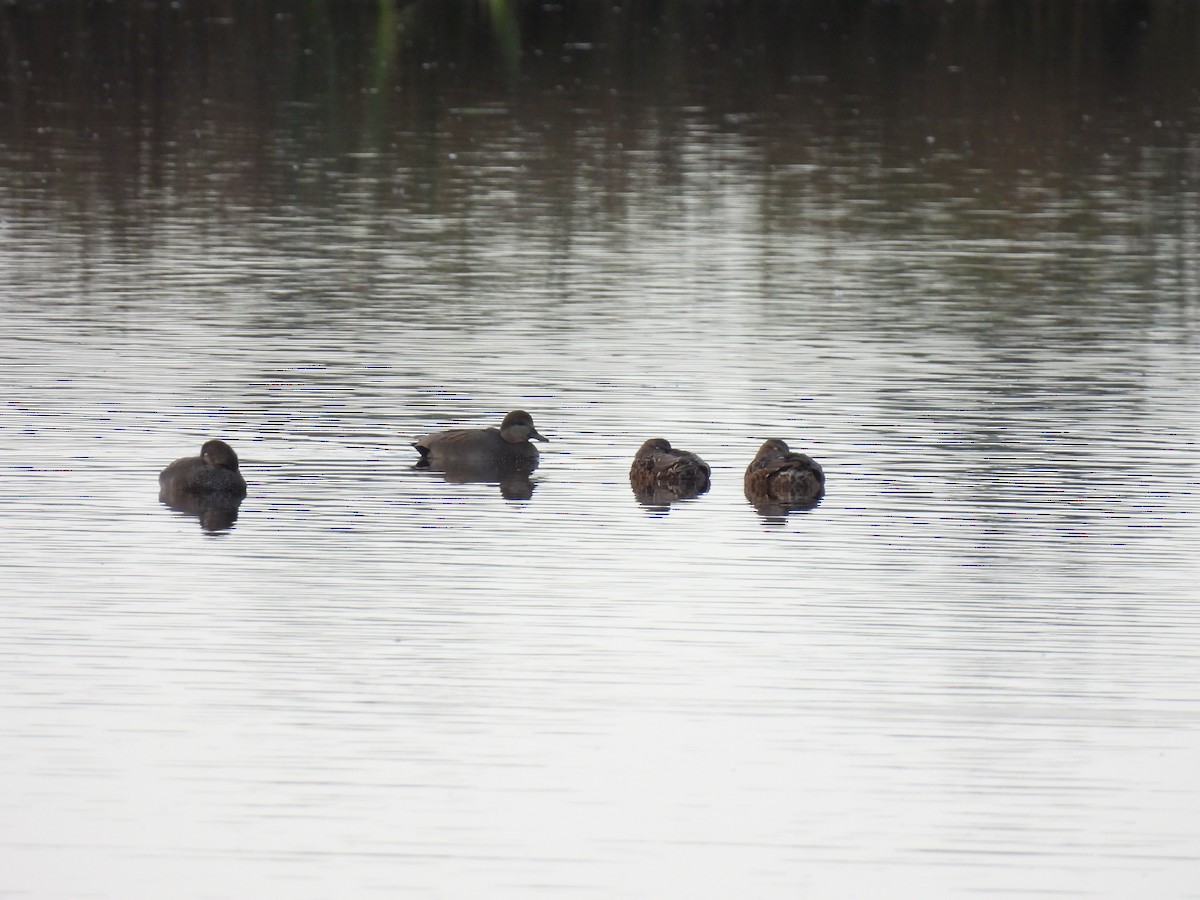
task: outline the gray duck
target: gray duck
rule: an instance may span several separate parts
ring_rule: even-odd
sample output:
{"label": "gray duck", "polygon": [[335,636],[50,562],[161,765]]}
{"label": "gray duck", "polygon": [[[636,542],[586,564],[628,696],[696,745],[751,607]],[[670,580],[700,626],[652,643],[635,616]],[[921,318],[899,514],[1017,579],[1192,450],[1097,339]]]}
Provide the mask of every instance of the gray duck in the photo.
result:
{"label": "gray duck", "polygon": [[536,465],[539,453],[529,439],[545,442],[549,440],[538,432],[529,413],[523,410],[513,410],[506,415],[499,428],[465,429],[452,429],[430,433],[417,439],[412,445],[420,455],[417,465],[443,468],[484,469],[514,465]]}

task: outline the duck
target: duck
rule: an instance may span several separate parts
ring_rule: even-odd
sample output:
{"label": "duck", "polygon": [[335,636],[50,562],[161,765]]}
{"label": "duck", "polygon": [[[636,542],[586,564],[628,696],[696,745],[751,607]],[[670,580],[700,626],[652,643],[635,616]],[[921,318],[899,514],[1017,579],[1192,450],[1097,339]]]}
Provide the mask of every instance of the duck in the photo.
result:
{"label": "duck", "polygon": [[673,448],[668,440],[661,438],[651,438],[644,442],[635,455],[629,474],[630,482],[636,496],[643,502],[652,502],[657,505],[677,499],[691,499],[704,493],[710,488],[711,468],[704,460],[694,453]]}
{"label": "duck", "polygon": [[239,470],[239,460],[234,450],[224,441],[213,439],[203,443],[198,456],[180,458],[169,464],[159,475],[160,495],[165,500],[193,497],[215,497],[239,500],[247,495],[247,485]]}
{"label": "duck", "polygon": [[536,467],[539,455],[538,449],[529,439],[547,443],[547,438],[538,432],[529,413],[523,410],[512,410],[505,416],[499,428],[466,429],[462,428],[434,432],[418,438],[412,445],[419,454],[418,467],[477,469],[522,465]]}
{"label": "duck", "polygon": [[744,486],[747,499],[755,506],[787,507],[793,509],[811,508],[823,497],[826,477],[820,464],[806,454],[791,450],[785,440],[773,438],[765,441],[745,471]]}

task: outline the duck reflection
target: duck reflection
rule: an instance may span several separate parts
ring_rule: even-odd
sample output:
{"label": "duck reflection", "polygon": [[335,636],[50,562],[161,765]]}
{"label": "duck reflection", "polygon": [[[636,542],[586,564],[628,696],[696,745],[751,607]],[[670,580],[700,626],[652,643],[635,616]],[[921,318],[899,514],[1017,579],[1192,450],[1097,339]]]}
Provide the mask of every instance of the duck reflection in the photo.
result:
{"label": "duck reflection", "polygon": [[243,498],[225,494],[200,495],[164,487],[160,490],[159,499],[165,506],[178,512],[197,517],[202,529],[211,534],[229,530],[237,520],[241,503]]}
{"label": "duck reflection", "polygon": [[414,465],[414,469],[440,477],[446,482],[452,484],[480,483],[497,485],[503,498],[507,500],[530,500],[535,488],[535,483],[530,477],[538,465],[538,460],[534,458],[525,460],[501,462],[456,462],[437,465],[423,459]]}
{"label": "duck reflection", "polygon": [[753,508],[763,519],[767,524],[781,525],[786,523],[789,513],[811,511],[820,505],[824,495],[805,501],[781,501],[773,499],[765,499],[753,497],[747,492],[747,498]]}
{"label": "duck reflection", "polygon": [[763,444],[745,472],[744,487],[746,498],[761,516],[776,524],[782,524],[791,512],[811,510],[819,505],[824,496],[825,478],[821,466],[808,455],[791,450],[784,440],[770,439]]}
{"label": "duck reflection", "polygon": [[654,515],[666,515],[675,502],[693,500],[700,496],[707,490],[689,490],[681,491],[674,488],[663,486],[657,486],[639,487],[631,484],[635,498],[639,504],[645,507],[646,511]]}
{"label": "duck reflection", "polygon": [[629,473],[630,484],[637,501],[654,513],[663,514],[668,512],[671,504],[678,501],[694,499],[708,491],[711,483],[711,468],[696,454],[675,448],[663,437],[646,440],[636,454]]}

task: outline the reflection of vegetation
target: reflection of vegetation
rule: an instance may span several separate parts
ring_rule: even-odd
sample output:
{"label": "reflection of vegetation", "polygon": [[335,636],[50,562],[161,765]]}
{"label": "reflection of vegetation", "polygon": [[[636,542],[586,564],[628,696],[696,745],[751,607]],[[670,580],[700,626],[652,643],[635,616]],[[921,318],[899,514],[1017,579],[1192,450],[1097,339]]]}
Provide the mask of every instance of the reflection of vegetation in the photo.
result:
{"label": "reflection of vegetation", "polygon": [[740,82],[757,91],[764,74],[777,86],[792,79],[874,68],[885,78],[907,70],[978,69],[1000,74],[1033,64],[1087,78],[1126,64],[1173,72],[1182,80],[1197,69],[1192,40],[1200,17],[1195,5],[1161,0],[1112,0],[1108,2],[971,4],[854,0],[615,3],[611,0],[549,4],[527,0],[381,0],[374,4],[314,0],[221,7],[217,16],[209,3],[155,4],[119,0],[110,4],[67,5],[75,24],[63,29],[59,5],[6,5],[0,15],[0,67],[6,93],[14,90],[33,73],[83,79],[101,69],[120,86],[137,70],[158,69],[166,78],[188,68],[213,80],[252,77],[256,68],[308,73],[307,84],[345,85],[348,76],[363,86],[384,87],[391,69],[405,70],[407,79],[436,67],[461,84],[492,80],[499,70],[521,69],[529,76],[550,79],[609,71],[631,86],[651,87],[662,79],[722,91]]}
{"label": "reflection of vegetation", "polygon": [[375,31],[374,73],[372,79],[372,88],[378,94],[384,93],[390,82],[390,74],[393,68],[397,52],[399,27],[401,16],[392,0],[379,0],[379,13]]}
{"label": "reflection of vegetation", "polygon": [[490,15],[494,36],[503,57],[510,67],[515,69],[518,65],[520,53],[520,40],[518,27],[512,0],[486,0]]}
{"label": "reflection of vegetation", "polygon": [[[379,0],[375,4],[320,0],[212,5],[119,0],[102,4],[0,5],[0,200],[7,222],[70,214],[90,240],[130,222],[129,233],[148,241],[146,226],[177,210],[230,219],[307,258],[308,244],[329,236],[278,225],[310,220],[332,230],[365,222],[360,246],[381,248],[363,265],[365,296],[375,272],[393,266],[391,285],[419,285],[426,255],[442,259],[465,284],[492,275],[486,244],[503,231],[521,251],[542,241],[553,249],[528,267],[528,278],[568,279],[554,261],[613,247],[636,268],[646,234],[667,242],[690,274],[709,263],[680,237],[753,227],[757,237],[742,263],[764,292],[835,294],[831,270],[912,304],[947,290],[1008,291],[1012,300],[992,322],[971,308],[961,327],[997,330],[1042,316],[1048,273],[1066,270],[1098,298],[1124,277],[1121,252],[1172,255],[1191,283],[1197,217],[1186,186],[1196,181],[1200,55],[1194,52],[1200,5],[1165,0],[983,3],[749,0],[742,3],[667,0],[546,3],[524,0]],[[927,245],[904,266],[886,248],[916,239]],[[855,248],[854,266],[827,266],[825,256]],[[997,246],[1027,248],[1016,257],[993,252]],[[1159,278],[1164,269],[1146,266],[1142,278]],[[686,278],[670,273],[672,291]]]}
{"label": "reflection of vegetation", "polygon": [[[1200,81],[1200,55],[1194,52],[1200,5],[1157,0],[1051,3],[1040,0],[981,4],[847,0],[712,2],[535,2],[524,0],[379,0],[375,4],[320,0],[234,5],[117,2],[102,4],[12,4],[0,8],[0,125],[30,141],[29,153],[9,160],[63,159],[67,171],[83,145],[107,160],[122,189],[147,181],[120,174],[145,159],[155,166],[170,151],[188,162],[167,168],[177,192],[213,188],[206,176],[224,157],[239,162],[221,189],[251,196],[274,176],[326,195],[326,173],[376,168],[406,182],[380,188],[435,204],[449,201],[455,162],[481,152],[515,154],[529,180],[563,179],[563,213],[619,213],[639,188],[630,153],[641,152],[663,183],[678,185],[691,167],[687,137],[704,130],[709,153],[752,146],[767,180],[762,218],[778,225],[803,221],[813,191],[840,192],[901,232],[910,227],[914,185],[901,163],[914,159],[945,184],[955,178],[967,153],[976,169],[991,173],[976,189],[1000,192],[1020,172],[1117,166],[1133,147],[1174,147],[1195,131],[1194,85]],[[864,186],[838,182],[838,161],[874,166],[880,178]],[[1006,207],[1040,209],[1041,197],[1006,196]],[[300,159],[320,174],[295,167]]]}

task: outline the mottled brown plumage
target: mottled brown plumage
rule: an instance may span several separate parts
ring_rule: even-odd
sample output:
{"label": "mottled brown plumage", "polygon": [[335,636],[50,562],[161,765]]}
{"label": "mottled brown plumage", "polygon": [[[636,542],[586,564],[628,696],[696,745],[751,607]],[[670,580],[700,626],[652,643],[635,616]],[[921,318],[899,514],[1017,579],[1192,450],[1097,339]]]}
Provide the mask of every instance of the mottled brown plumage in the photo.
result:
{"label": "mottled brown plumage", "polygon": [[640,502],[658,505],[680,499],[690,499],[706,492],[710,486],[711,470],[707,463],[694,453],[672,448],[669,442],[661,437],[645,441],[637,452],[629,472],[630,484]]}
{"label": "mottled brown plumage", "polygon": [[755,507],[787,510],[812,508],[824,494],[825,478],[821,465],[805,454],[792,451],[782,439],[769,439],[763,444],[745,472],[744,483],[746,497]]}
{"label": "mottled brown plumage", "polygon": [[508,412],[499,428],[469,429],[453,429],[431,433],[420,438],[411,445],[421,454],[417,466],[448,467],[486,467],[513,464],[537,464],[538,449],[529,442],[530,438],[544,442],[549,440],[538,433],[529,414],[521,409]]}

